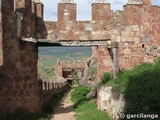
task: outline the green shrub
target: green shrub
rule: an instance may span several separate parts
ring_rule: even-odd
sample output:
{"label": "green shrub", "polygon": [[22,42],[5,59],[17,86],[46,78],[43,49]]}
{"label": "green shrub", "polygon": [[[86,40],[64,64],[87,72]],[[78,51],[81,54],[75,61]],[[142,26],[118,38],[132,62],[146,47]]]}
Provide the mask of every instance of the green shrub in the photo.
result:
{"label": "green shrub", "polygon": [[76,89],[75,87],[71,94],[71,100],[74,102],[72,103],[77,103],[83,100],[87,99],[86,96],[89,92],[90,90],[90,88],[86,87],[80,85],[80,87],[79,85]]}
{"label": "green shrub", "polygon": [[107,83],[109,81],[113,79],[113,75],[111,73],[105,72],[107,73],[104,73],[101,79],[101,85],[103,85]]}
{"label": "green shrub", "polygon": [[109,85],[113,86],[113,93],[114,92],[118,92],[123,93],[127,103],[126,104],[124,111],[124,113],[143,113],[156,114],[160,115],[160,76],[159,78],[160,72],[160,61],[158,61],[153,64],[150,64],[144,63],[138,66],[135,66],[134,68],[130,70],[126,70],[119,74],[118,78],[115,80],[115,84],[113,85],[113,81],[108,82]]}

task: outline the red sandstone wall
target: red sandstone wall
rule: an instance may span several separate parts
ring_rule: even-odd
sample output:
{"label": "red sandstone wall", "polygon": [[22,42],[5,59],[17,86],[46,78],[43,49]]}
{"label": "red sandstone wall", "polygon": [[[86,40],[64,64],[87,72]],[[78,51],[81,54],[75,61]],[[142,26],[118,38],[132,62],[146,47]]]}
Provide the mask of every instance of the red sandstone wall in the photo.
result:
{"label": "red sandstone wall", "polygon": [[1,8],[0,10],[0,66],[4,65],[3,64],[3,50],[2,46],[3,48],[2,43],[3,45],[2,41],[3,37],[2,36],[2,17]]}
{"label": "red sandstone wall", "polygon": [[[85,68],[85,64],[87,63],[79,61],[77,62],[73,62],[69,61],[67,62],[57,62],[56,67],[56,69],[55,74],[61,77],[68,78],[73,78],[72,74],[74,70],[75,71],[80,71],[84,69]],[[78,69],[81,68],[83,69]]]}
{"label": "red sandstone wall", "polygon": [[[110,8],[110,4],[94,3],[92,5],[92,21],[76,21],[76,17],[75,13],[76,9],[76,4],[59,4],[58,18],[58,22],[45,22],[46,29],[44,31],[39,25],[39,32],[40,38],[44,38],[52,41],[55,40],[92,40],[111,39],[112,42],[118,42],[120,49],[120,69],[129,69],[135,65],[139,64],[143,62],[155,60],[155,58],[146,56],[145,53],[146,53],[145,48],[142,48],[145,39],[149,39],[148,40],[147,44],[159,46],[160,42],[160,31],[158,26],[160,25],[160,14],[159,16],[160,9],[159,7],[151,6],[151,0],[144,0],[144,5],[128,4],[124,6],[124,11],[117,11],[114,13]],[[102,47],[99,47],[98,58],[99,62],[98,67],[98,81],[104,72],[113,72],[113,60],[111,62],[112,54],[108,55],[108,50],[102,50]],[[149,58],[151,60],[145,60]],[[107,64],[109,61],[109,67]],[[112,52],[112,50],[109,51]]]}
{"label": "red sandstone wall", "polygon": [[[4,61],[3,70],[3,77],[0,77],[0,111],[1,113],[12,112],[16,109],[20,108],[30,110],[28,111],[36,112],[41,110],[41,104],[39,96],[37,72],[38,49],[35,43],[20,42],[18,38],[17,37],[17,30],[16,15],[13,8],[14,2],[15,1],[5,0],[2,5],[2,17],[3,27],[2,25],[3,33],[3,52],[4,56],[3,57]],[[27,4],[24,5],[28,6],[25,10],[24,15],[25,15],[24,19],[22,23],[23,28],[22,35],[26,37],[31,37],[32,35],[31,29],[32,29],[31,23],[33,22],[31,18],[31,6],[30,8],[31,2],[27,0]],[[20,8],[16,8],[23,12],[24,9],[21,9],[21,5]],[[22,3],[24,2],[23,0]]]}
{"label": "red sandstone wall", "polygon": [[[100,8],[101,4],[93,4],[93,12],[93,21],[76,21],[76,5],[74,4],[64,4],[60,3],[59,5],[58,3],[58,23],[49,21],[45,22],[45,24],[42,22],[40,22],[37,26],[37,31],[36,36],[40,39],[46,39],[51,41],[64,40],[103,40],[110,39],[110,35],[108,31],[109,27],[110,29],[111,18],[111,14],[110,5],[108,4],[103,4],[103,8]],[[101,20],[99,20],[96,18],[94,16],[97,16],[97,14],[99,15]]]}
{"label": "red sandstone wall", "polygon": [[[144,5],[127,5],[124,7],[124,11],[121,11],[114,13],[110,10],[110,4],[92,4],[92,21],[76,21],[76,4],[59,4],[58,17],[58,22],[43,22],[43,5],[40,3],[32,3],[32,6],[30,0],[18,0],[16,5],[17,11],[23,13],[22,28],[22,37],[28,37],[26,38],[34,37],[35,33],[37,38],[41,39],[56,40],[94,40],[105,39],[103,40],[111,39],[112,42],[119,42],[120,69],[129,69],[133,66],[149,60],[147,59],[157,59],[151,55],[146,55],[146,45],[152,46],[153,45],[160,46],[160,13],[160,8],[150,5],[150,0],[144,0]],[[6,0],[3,3],[3,9],[2,20],[3,24],[2,29],[4,33],[0,38],[0,67],[3,62],[3,68],[0,79],[0,96],[1,94],[0,103],[0,111],[4,112],[8,111],[12,111],[17,108],[21,108],[28,109],[31,111],[40,111],[41,105],[39,98],[39,93],[37,77],[37,65],[38,53],[37,46],[32,43],[25,43],[18,40],[17,35],[17,30],[16,15],[14,11],[13,2],[14,1]],[[108,50],[105,46],[98,46],[98,79],[99,81],[104,72],[113,72],[113,60],[112,49]],[[57,73],[62,77],[62,69]],[[145,44],[144,48],[141,47]],[[2,50],[3,52],[3,58],[2,55]]]}
{"label": "red sandstone wall", "polygon": [[56,67],[56,71],[55,72],[57,76],[63,77],[63,71],[62,73],[63,67],[62,66],[62,62],[57,62]]}
{"label": "red sandstone wall", "polygon": [[101,77],[102,77],[103,73],[108,72],[113,72],[113,61],[111,48],[109,51],[106,46],[99,46],[98,48],[98,52],[97,67],[97,73],[98,71],[97,76],[97,81],[100,81]]}
{"label": "red sandstone wall", "polygon": [[74,62],[69,61],[67,62],[62,62],[62,68],[84,68],[85,66],[85,62],[77,61],[79,62],[73,61]]}
{"label": "red sandstone wall", "polygon": [[[143,62],[152,62],[157,59],[160,55],[160,51],[158,51],[160,47],[160,28],[159,30],[160,22],[160,17],[159,13],[160,11],[160,7],[152,6],[151,5],[151,0],[142,0],[144,1],[144,5],[126,5],[124,8],[124,12],[117,14],[119,15],[115,14],[114,13],[113,28],[111,31],[111,40],[114,42],[118,42],[119,44],[119,58],[120,70],[126,69],[130,69],[139,64]],[[113,64],[113,63],[109,57],[110,57],[110,55],[106,56],[105,57],[105,53],[107,55],[108,51],[102,52],[102,50],[100,50],[98,54],[99,56],[98,60],[100,61],[99,64],[101,63],[105,64],[101,61],[106,60],[111,62],[108,64]],[[112,72],[109,70],[113,65],[107,67],[107,64],[106,66],[98,65],[98,72],[99,70],[98,80],[100,80],[100,77],[104,71]],[[103,104],[103,96],[104,98],[102,91],[98,90],[97,95],[97,104],[99,109],[101,104]],[[104,108],[108,105],[101,106]],[[122,19],[124,19],[123,23],[122,24]],[[116,20],[120,18],[121,20]],[[115,23],[118,22],[118,24]]]}
{"label": "red sandstone wall", "polygon": [[45,81],[47,82],[42,81],[40,82],[41,94],[41,100],[43,104],[44,105],[48,104],[53,96],[55,94],[66,91],[68,87],[67,86],[67,81],[55,82],[57,81]]}
{"label": "red sandstone wall", "polygon": [[98,46],[92,46],[92,56],[96,58],[98,57]]}
{"label": "red sandstone wall", "polygon": [[[151,6],[150,1],[150,0],[146,1],[144,5],[126,5],[124,8],[124,12],[114,13],[113,16],[113,27],[110,32],[111,32],[111,41],[114,42],[118,42],[119,44],[119,56],[120,70],[125,69],[129,69],[143,62],[152,62],[158,58],[159,54],[160,53],[156,53],[157,51],[158,50],[153,50],[156,55],[154,56],[147,53],[146,49],[148,46],[152,46],[159,47],[160,42],[159,35],[160,35],[159,31],[160,31],[158,26],[160,25],[160,16],[158,13],[160,12],[160,8],[159,7]],[[113,68],[113,62],[110,58],[114,56],[110,55],[109,55],[107,50],[102,52],[101,48],[100,46],[100,50],[98,53],[99,59],[98,57],[99,62],[98,67],[98,80],[100,80],[100,78],[104,72],[111,72],[114,70],[109,68]],[[109,66],[104,64],[108,62],[107,61],[109,62]],[[145,44],[144,46],[143,48],[143,44]],[[150,51],[152,51],[151,48]]]}

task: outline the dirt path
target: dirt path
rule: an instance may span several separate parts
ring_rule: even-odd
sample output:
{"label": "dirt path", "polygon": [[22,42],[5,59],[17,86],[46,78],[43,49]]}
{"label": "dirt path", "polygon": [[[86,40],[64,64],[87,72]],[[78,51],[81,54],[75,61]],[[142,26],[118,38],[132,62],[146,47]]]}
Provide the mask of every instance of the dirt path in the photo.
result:
{"label": "dirt path", "polygon": [[57,105],[54,109],[54,114],[52,115],[50,120],[76,120],[75,116],[74,118],[75,113],[73,111],[73,105],[75,105],[71,102],[70,97],[70,95],[71,91],[69,91],[69,93],[68,91],[62,99]]}

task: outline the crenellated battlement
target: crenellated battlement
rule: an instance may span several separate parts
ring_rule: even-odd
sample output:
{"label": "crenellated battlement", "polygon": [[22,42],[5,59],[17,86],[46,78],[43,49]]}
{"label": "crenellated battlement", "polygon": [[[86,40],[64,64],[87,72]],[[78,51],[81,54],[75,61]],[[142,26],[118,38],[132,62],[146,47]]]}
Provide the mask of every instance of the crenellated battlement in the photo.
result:
{"label": "crenellated battlement", "polygon": [[78,62],[74,61],[69,61],[65,62],[62,62],[62,66],[63,70],[65,68],[74,68],[72,69],[77,68],[84,68],[85,67],[85,63],[87,62],[81,61],[76,61]]}
{"label": "crenellated battlement", "polygon": [[67,73],[67,75],[65,73],[65,76],[68,76],[69,74],[72,75],[72,72],[77,71],[83,71],[86,65],[86,62],[82,61],[76,61],[78,62],[74,61],[66,61],[68,62],[62,61],[57,61],[56,68],[55,66],[56,69],[55,74],[61,77],[64,77],[64,72],[67,71],[71,71]]}
{"label": "crenellated battlement", "polygon": [[[124,6],[124,10],[113,12],[109,3],[104,0],[96,0],[96,2],[92,4],[92,21],[77,21],[76,16],[76,5],[73,0],[61,0],[58,6],[58,21],[43,21],[43,11],[44,7],[40,0],[17,0],[15,5],[13,0],[1,0],[2,3],[2,7],[0,11],[0,75],[0,112],[8,113],[20,108],[27,109],[32,112],[36,112],[41,110],[41,100],[39,96],[39,89],[37,65],[38,59],[38,46],[93,46],[92,53],[97,59],[97,81],[99,81],[104,72],[113,72],[117,74],[119,70],[125,69],[129,69],[143,62],[154,62],[160,55],[160,7],[151,5],[151,0],[131,0]],[[56,73],[59,77],[65,75],[66,78],[70,78],[75,68],[81,68],[86,66],[83,62],[70,62],[66,63],[62,62],[57,62]]]}

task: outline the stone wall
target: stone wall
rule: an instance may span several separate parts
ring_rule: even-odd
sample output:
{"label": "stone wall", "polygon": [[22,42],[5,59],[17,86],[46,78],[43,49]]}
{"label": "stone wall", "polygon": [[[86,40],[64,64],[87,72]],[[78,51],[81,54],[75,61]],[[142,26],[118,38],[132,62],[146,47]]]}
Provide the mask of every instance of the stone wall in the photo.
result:
{"label": "stone wall", "polygon": [[[120,70],[126,69],[130,69],[136,65],[137,65],[143,62],[153,62],[159,58],[160,54],[159,47],[160,49],[159,40],[159,29],[158,27],[160,23],[160,17],[159,15],[160,7],[155,6],[151,6],[151,0],[143,0],[144,3],[142,5],[142,1],[137,3],[136,0],[130,0],[127,5],[124,6],[124,10],[123,12],[115,13],[113,14],[115,19],[112,21],[114,21],[113,28],[111,31],[111,40],[119,43],[119,58]],[[97,103],[99,108],[106,111],[114,118],[116,117],[117,113],[121,112],[123,108],[123,103],[122,97],[115,100],[112,95],[111,90],[109,87],[103,87],[98,90],[98,92]],[[109,62],[109,65],[113,63],[109,57],[107,58],[101,50],[99,53],[101,64],[105,64],[101,61],[103,61],[103,55],[105,58],[105,60]],[[109,69],[114,65],[112,65],[107,67],[105,66],[101,67],[102,71],[112,72],[113,69]],[[116,21],[121,24],[116,24],[115,20]],[[122,18],[124,19],[122,24]],[[99,75],[103,75],[101,74],[99,73]]]}
{"label": "stone wall", "polygon": [[121,94],[117,97],[116,96],[113,92],[112,89],[112,87],[108,86],[109,87],[105,86],[104,86],[100,88],[99,87],[98,102],[98,108],[104,111],[108,112],[109,116],[113,118],[115,120],[119,120],[121,113],[123,113],[123,110],[125,106],[126,100],[125,102],[124,96],[125,95]]}
{"label": "stone wall", "polygon": [[[159,55],[159,46],[160,48],[159,41],[159,31],[160,17],[158,13],[160,11],[160,7],[155,6],[151,6],[150,1],[151,0],[138,2],[133,1],[129,1],[124,7],[124,11],[117,11],[112,13],[113,18],[112,20],[112,24],[109,25],[113,27],[110,30],[111,37],[111,41],[114,42],[118,42],[119,44],[119,58],[120,70],[127,69],[129,69],[136,65],[137,65],[143,62],[151,62],[156,61]],[[99,81],[104,72],[113,72],[113,60],[110,59],[113,58],[113,54],[109,54],[108,53],[107,48],[105,52],[105,50],[100,50],[98,53],[99,57],[98,67],[99,77],[98,79]],[[109,53],[113,53],[111,48]],[[109,63],[108,66],[106,66],[108,65],[104,63]]]}
{"label": "stone wall", "polygon": [[85,67],[85,62],[77,61],[79,62],[74,61],[74,62],[69,61],[67,62],[63,62],[57,61],[55,74],[60,77],[69,78],[73,78],[73,74],[72,76],[73,72],[75,72],[76,71],[81,73],[81,71],[82,73]]}
{"label": "stone wall", "polygon": [[43,103],[43,107],[44,106],[49,103],[52,98],[54,94],[58,94],[58,93],[66,91],[68,87],[67,82],[68,81],[53,81],[55,80],[51,81],[48,81],[40,80],[40,85],[39,83],[41,90],[40,88],[41,95],[40,99],[41,97],[41,102]]}
{"label": "stone wall", "polygon": [[[125,69],[129,69],[135,65],[139,64],[143,62],[152,61],[156,60],[157,58],[150,55],[146,55],[146,46],[154,46],[159,47],[160,41],[159,43],[160,32],[159,34],[160,14],[159,16],[160,7],[155,6],[151,6],[151,0],[129,0],[125,6],[123,11],[119,11],[113,12],[111,9],[110,4],[102,1],[97,1],[92,4],[92,21],[76,21],[76,4],[70,1],[65,1],[61,0],[63,1],[58,5],[58,22],[48,21],[42,22],[38,26],[36,36],[37,34],[39,39],[45,39],[48,41],[86,41],[103,40],[107,41],[111,43],[114,42],[118,42],[119,44],[120,66],[120,70]],[[104,72],[113,72],[113,50],[111,49],[106,49],[102,46],[98,46],[97,49],[99,51],[97,54],[99,62],[98,63],[98,76],[97,80],[99,81]],[[96,54],[96,49],[93,49],[93,54]],[[107,45],[103,45],[107,47]]]}
{"label": "stone wall", "polygon": [[24,37],[32,37],[34,34],[33,23],[35,22],[32,15],[31,1],[29,0],[17,0],[16,7],[16,11],[15,13],[14,6],[14,1],[8,0],[2,0],[2,15],[0,19],[2,19],[2,23],[3,23],[1,28],[3,31],[0,38],[2,38],[2,44],[0,39],[1,46],[3,43],[3,61],[4,59],[2,72],[0,78],[0,113],[6,113],[15,111],[15,109],[26,109],[33,112],[41,111],[41,106],[42,106],[39,95],[39,88],[37,71],[38,53],[38,48],[36,44],[35,43],[23,42],[18,37],[18,33],[22,33],[20,35]]}
{"label": "stone wall", "polygon": [[[110,8],[110,4],[102,2],[99,0],[92,4],[92,21],[76,21],[76,5],[72,1],[62,0],[58,7],[58,22],[48,21],[43,21],[43,4],[38,0],[32,2],[31,0],[16,0],[16,4],[14,7],[14,0],[2,0],[2,8],[0,14],[0,63],[0,103],[0,112],[11,112],[18,108],[27,109],[31,111],[40,111],[42,104],[40,100],[38,75],[37,74],[38,46],[33,42],[25,42],[21,40],[25,38],[30,39],[28,38],[42,39],[53,42],[58,41],[107,41],[110,43],[115,42],[119,43],[119,56],[120,70],[124,69],[128,69],[143,62],[152,62],[157,59],[160,54],[160,7],[155,6],[151,6],[151,0],[144,0],[136,3],[137,0],[130,0],[124,7],[124,11],[113,12]],[[94,51],[98,53],[92,53],[97,56],[98,66],[98,73],[97,80],[99,81],[104,72],[113,72],[113,50],[106,45],[103,46],[98,46]],[[62,70],[58,70],[57,74],[62,77]],[[68,63],[65,65],[69,66]]]}
{"label": "stone wall", "polygon": [[3,48],[2,43],[3,45],[2,41],[3,37],[2,39],[2,13],[0,8],[0,68],[3,64],[3,50],[2,46]]}

